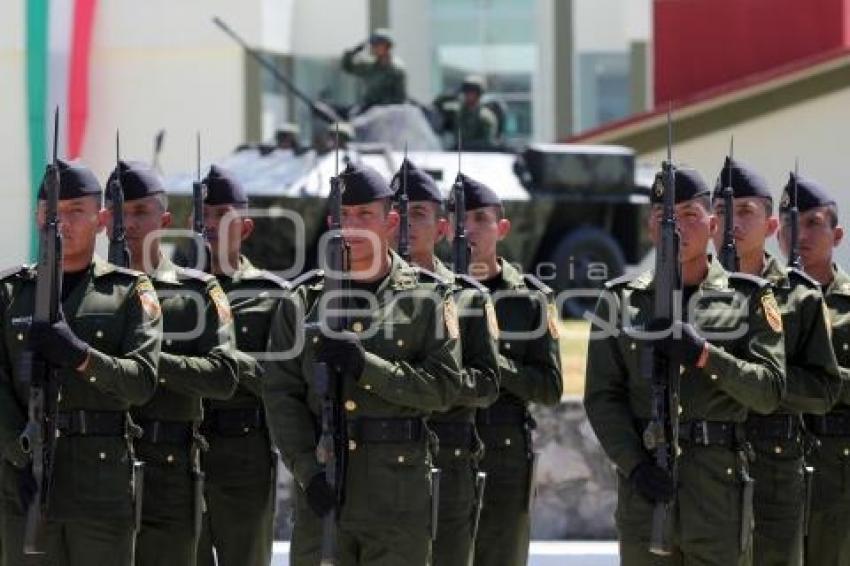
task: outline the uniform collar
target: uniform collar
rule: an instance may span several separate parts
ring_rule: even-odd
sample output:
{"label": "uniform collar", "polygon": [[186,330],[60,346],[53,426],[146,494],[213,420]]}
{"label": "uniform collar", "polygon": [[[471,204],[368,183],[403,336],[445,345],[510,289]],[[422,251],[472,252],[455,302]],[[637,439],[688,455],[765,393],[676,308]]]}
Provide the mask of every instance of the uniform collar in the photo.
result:
{"label": "uniform collar", "polygon": [[833,295],[850,296],[850,276],[840,267],[835,263],[833,263],[833,280],[826,289],[825,295]]}
{"label": "uniform collar", "polygon": [[161,255],[156,269],[150,275],[151,278],[161,282],[174,284],[179,282],[180,277],[179,276],[178,267],[169,259]]}
{"label": "uniform collar", "polygon": [[777,257],[765,252],[765,261],[763,269],[760,275],[763,278],[769,281],[775,286],[779,288],[786,288],[790,287],[790,282],[788,278],[787,270],[779,261]]}
{"label": "uniform collar", "polygon": [[240,255],[239,260],[239,264],[235,272],[229,276],[235,284],[244,279],[256,279],[261,277],[263,273],[262,271],[254,266],[246,256]]}
{"label": "uniform collar", "polygon": [[[699,288],[705,290],[713,290],[724,289],[728,287],[728,274],[714,255],[707,255],[708,263],[708,271],[703,281],[699,284]],[[640,274],[629,282],[627,287],[640,290],[654,290],[654,270],[650,270]]]}
{"label": "uniform collar", "polygon": [[92,259],[91,270],[93,278],[97,278],[112,273],[118,270],[118,266],[110,263],[95,254]]}

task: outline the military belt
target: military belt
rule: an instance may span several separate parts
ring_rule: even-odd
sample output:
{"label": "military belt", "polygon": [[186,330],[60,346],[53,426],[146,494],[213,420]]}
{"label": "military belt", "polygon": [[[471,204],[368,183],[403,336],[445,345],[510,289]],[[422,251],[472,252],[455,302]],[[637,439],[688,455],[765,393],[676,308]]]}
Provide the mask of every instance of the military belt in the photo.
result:
{"label": "military belt", "polygon": [[437,435],[440,447],[459,448],[472,448],[475,438],[475,428],[473,424],[469,422],[459,422],[437,421],[429,421],[429,428]]}
{"label": "military belt", "polygon": [[819,436],[830,436],[839,437],[850,436],[850,413],[844,412],[832,412],[825,415],[807,415],[808,427],[810,431]]}
{"label": "military belt", "polygon": [[524,407],[516,405],[496,404],[488,408],[479,410],[476,417],[478,425],[498,425],[525,424],[530,419],[527,411]]}
{"label": "military belt", "polygon": [[138,423],[144,431],[139,441],[152,444],[166,444],[189,445],[194,437],[193,422],[146,420]]}
{"label": "military belt", "polygon": [[63,411],[58,413],[56,419],[57,428],[61,436],[100,436],[123,437],[127,430],[127,413],[122,411],[99,411],[78,410],[74,411]]}
{"label": "military belt", "polygon": [[214,409],[209,411],[205,417],[203,425],[204,432],[224,436],[242,436],[256,430],[265,428],[265,422],[264,411],[260,408],[235,409]]}
{"label": "military belt", "polygon": [[367,443],[384,444],[414,442],[424,439],[426,435],[426,428],[421,418],[360,418],[348,420],[348,439],[360,443]]}
{"label": "military belt", "polygon": [[746,435],[748,440],[758,440],[762,439],[779,440],[791,440],[799,438],[802,431],[801,420],[799,416],[787,414],[774,414],[770,415],[749,415],[745,425]]}
{"label": "military belt", "polygon": [[736,446],[736,423],[713,421],[697,420],[680,422],[678,430],[680,442],[694,445],[727,447],[731,448]]}

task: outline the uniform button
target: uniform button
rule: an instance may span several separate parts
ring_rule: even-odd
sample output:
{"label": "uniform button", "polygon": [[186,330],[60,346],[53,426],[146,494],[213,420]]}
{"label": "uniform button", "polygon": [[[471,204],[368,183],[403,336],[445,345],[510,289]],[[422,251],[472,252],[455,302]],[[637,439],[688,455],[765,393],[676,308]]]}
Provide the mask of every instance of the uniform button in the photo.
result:
{"label": "uniform button", "polygon": [[164,384],[166,383],[166,379],[162,378],[161,378],[158,380],[160,384]]}
{"label": "uniform button", "polygon": [[174,462],[174,456],[170,454],[166,457],[167,462],[172,463]]}
{"label": "uniform button", "polygon": [[98,330],[97,332],[96,330],[96,337],[98,338],[102,338],[103,336],[103,332],[102,330]]}
{"label": "uniform button", "polygon": [[676,449],[676,453],[677,457],[681,456],[683,454],[683,450],[681,446],[677,446]]}
{"label": "uniform button", "polygon": [[850,349],[850,345],[847,343],[843,343],[842,347],[844,351],[848,351],[846,350]]}
{"label": "uniform button", "polygon": [[403,463],[405,462],[405,458],[403,455],[399,455],[397,459],[398,463]]}
{"label": "uniform button", "polygon": [[106,460],[106,453],[104,452],[100,452],[99,455],[100,460]]}
{"label": "uniform button", "polygon": [[361,322],[357,321],[352,324],[352,329],[354,332],[358,332],[358,333],[363,331],[363,325]]}
{"label": "uniform button", "polygon": [[248,329],[246,326],[244,326],[241,328],[241,332],[243,333],[247,333]]}
{"label": "uniform button", "polygon": [[248,433],[250,432],[250,428],[247,426],[243,427],[243,433]]}
{"label": "uniform button", "polygon": [[365,390],[371,390],[372,388],[371,384],[367,384],[369,383],[365,384],[363,386]]}
{"label": "uniform button", "polygon": [[89,379],[90,383],[95,383],[96,381],[96,377],[94,376],[90,376]]}
{"label": "uniform button", "polygon": [[630,350],[636,350],[636,344],[635,342],[631,342],[629,345]]}
{"label": "uniform button", "polygon": [[348,445],[348,447],[349,451],[353,451],[356,450],[357,446],[357,443],[353,440],[349,440]]}
{"label": "uniform button", "polygon": [[711,374],[711,376],[710,376],[712,380],[717,380],[718,378],[717,374]]}
{"label": "uniform button", "polygon": [[23,339],[23,335],[22,333],[18,333],[17,335],[17,339],[20,341],[24,340]]}
{"label": "uniform button", "polygon": [[727,468],[726,473],[731,476],[733,473],[733,469],[731,468]]}
{"label": "uniform button", "polygon": [[683,408],[680,404],[678,407],[678,413],[680,416],[683,412]]}
{"label": "uniform button", "polygon": [[166,339],[165,343],[166,343],[167,346],[171,346],[173,342],[172,339]]}
{"label": "uniform button", "polygon": [[462,452],[461,449],[455,449],[454,453],[456,457],[457,457],[461,456]]}
{"label": "uniform button", "polygon": [[777,445],[777,446],[774,447],[774,450],[775,454],[781,454],[783,451],[782,447]]}
{"label": "uniform button", "polygon": [[686,370],[685,366],[680,366],[680,375],[682,375],[684,374]]}
{"label": "uniform button", "polygon": [[511,347],[510,343],[505,343],[504,346],[506,350],[509,350]]}
{"label": "uniform button", "polygon": [[843,452],[844,456],[850,456],[850,448],[844,448]]}
{"label": "uniform button", "polygon": [[318,336],[314,336],[312,339],[312,341],[315,345],[316,344],[319,342],[319,338]]}
{"label": "uniform button", "polygon": [[511,440],[510,438],[506,438],[504,441],[504,443],[506,446],[510,446],[511,444]]}
{"label": "uniform button", "polygon": [[399,347],[403,347],[404,345],[404,341],[401,339],[400,338],[397,342],[397,346]]}
{"label": "uniform button", "polygon": [[352,400],[346,400],[344,404],[345,409],[348,411],[353,411],[357,409],[357,403]]}

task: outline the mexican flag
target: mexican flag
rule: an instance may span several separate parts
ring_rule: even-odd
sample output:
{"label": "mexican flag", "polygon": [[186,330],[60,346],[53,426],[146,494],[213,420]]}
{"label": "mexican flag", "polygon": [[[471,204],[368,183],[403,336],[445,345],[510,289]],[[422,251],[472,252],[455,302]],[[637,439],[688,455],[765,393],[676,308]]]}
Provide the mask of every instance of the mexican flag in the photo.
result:
{"label": "mexican flag", "polygon": [[[79,156],[84,141],[88,114],[89,67],[91,40],[97,0],[27,0],[26,5],[26,71],[32,200],[34,206],[39,184],[47,161],[52,158],[54,110],[58,107],[60,115],[59,126],[58,155],[63,158],[73,159]],[[31,241],[31,256],[37,254],[37,238],[34,229]]]}

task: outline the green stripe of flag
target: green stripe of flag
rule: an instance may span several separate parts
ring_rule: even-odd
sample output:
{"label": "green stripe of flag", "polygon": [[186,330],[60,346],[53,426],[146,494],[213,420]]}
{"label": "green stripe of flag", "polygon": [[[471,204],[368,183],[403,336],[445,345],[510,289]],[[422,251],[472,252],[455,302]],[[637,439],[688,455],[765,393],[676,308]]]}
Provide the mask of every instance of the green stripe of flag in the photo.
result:
{"label": "green stripe of flag", "polygon": [[[49,0],[29,0],[26,4],[26,50],[27,96],[29,132],[30,160],[31,202],[35,208],[38,188],[44,171],[46,155],[45,120],[45,104],[47,93],[47,54],[49,15]],[[34,261],[38,252],[38,230],[31,219],[30,242],[30,256]]]}

